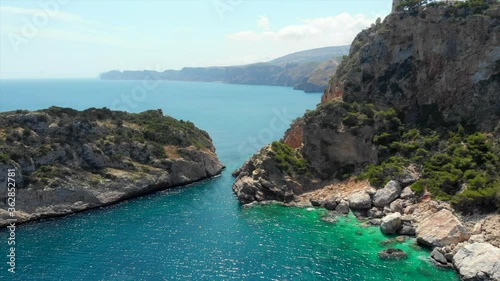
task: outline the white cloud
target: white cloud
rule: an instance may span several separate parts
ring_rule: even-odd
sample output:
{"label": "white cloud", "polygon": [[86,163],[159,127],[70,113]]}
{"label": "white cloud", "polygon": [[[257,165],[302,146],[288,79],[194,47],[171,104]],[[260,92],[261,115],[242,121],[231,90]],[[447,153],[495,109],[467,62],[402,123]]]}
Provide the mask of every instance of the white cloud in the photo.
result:
{"label": "white cloud", "polygon": [[[247,30],[228,35],[227,39],[234,41],[243,41],[266,42],[276,44],[275,43],[308,42],[307,45],[326,46],[350,44],[356,35],[356,34],[376,21],[376,17],[369,16],[360,14],[356,15],[352,15],[347,13],[343,13],[336,16],[301,20],[299,24],[286,26],[276,31],[271,31],[267,30],[261,31]],[[259,20],[259,27],[265,27],[267,18],[262,17]]]}
{"label": "white cloud", "polygon": [[270,27],[270,23],[268,18],[266,17],[268,16],[260,16],[257,21],[257,24],[261,29],[265,30],[269,30]]}
{"label": "white cloud", "polygon": [[[32,9],[9,6],[0,6],[0,14],[11,14],[20,17],[27,18],[23,25],[12,25],[4,24],[0,25],[0,33],[7,34],[12,36],[16,35],[26,39],[22,42],[29,42],[28,40],[34,38],[39,38],[77,42],[111,46],[126,48],[151,50],[155,48],[142,44],[142,40],[130,41],[127,37],[131,32],[130,28],[122,26],[115,26],[105,25],[97,21],[87,19],[79,15],[61,11],[59,6],[53,10],[41,9]],[[55,21],[64,22],[64,26],[55,28],[51,27],[51,20]],[[49,19],[48,21],[37,21],[37,17],[45,17]],[[143,34],[136,32],[138,38],[144,38]]]}
{"label": "white cloud", "polygon": [[0,13],[7,13],[34,17],[41,16],[47,16],[50,18],[62,21],[77,23],[86,24],[97,24],[97,21],[88,20],[78,15],[58,10],[39,9],[35,9],[23,8],[11,6],[0,6]]}

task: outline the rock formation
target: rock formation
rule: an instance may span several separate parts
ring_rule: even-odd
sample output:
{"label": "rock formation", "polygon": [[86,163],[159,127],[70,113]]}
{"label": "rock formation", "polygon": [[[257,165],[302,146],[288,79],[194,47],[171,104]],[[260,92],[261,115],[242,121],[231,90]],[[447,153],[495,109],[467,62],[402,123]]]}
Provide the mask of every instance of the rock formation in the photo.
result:
{"label": "rock formation", "polygon": [[[213,144],[207,133],[198,129],[190,122],[179,121],[167,116],[160,111],[149,111],[138,114],[131,114],[103,109],[91,109],[80,111],[64,108],[52,107],[46,110],[6,112],[0,114],[0,166],[0,187],[6,188],[6,169],[16,169],[16,217],[19,223],[42,218],[62,215],[107,205],[142,195],[204,179],[219,174],[223,167],[217,158]],[[9,215],[6,199],[7,194],[4,189],[1,193],[0,208],[0,224],[5,225]]]}
{"label": "rock formation", "polygon": [[[322,103],[341,96],[345,102],[370,102],[381,108],[392,107],[398,111],[408,113],[405,117],[407,122],[423,121],[439,112],[443,122],[462,122],[479,128],[486,131],[492,131],[499,125],[498,110],[500,103],[497,92],[500,85],[499,67],[500,57],[499,21],[500,11],[496,6],[481,15],[472,15],[470,10],[457,8],[452,6],[439,6],[437,7],[422,7],[414,13],[408,12],[393,13],[386,17],[383,22],[359,33],[353,43],[348,59],[341,64],[323,96]],[[436,118],[432,122],[440,122]]]}
{"label": "rock formation", "polygon": [[493,246],[487,243],[475,243],[462,247],[453,258],[453,263],[460,273],[462,280],[466,281],[483,280],[491,280],[496,281],[500,280],[500,249]]}
{"label": "rock formation", "polygon": [[393,213],[384,217],[381,222],[380,228],[383,233],[386,234],[393,234],[400,230],[402,227],[401,214],[397,213]]}
{"label": "rock formation", "polygon": [[423,220],[416,229],[417,237],[417,241],[425,245],[442,247],[447,245],[460,243],[469,239],[470,235],[466,229],[455,215],[448,210],[444,209]]}

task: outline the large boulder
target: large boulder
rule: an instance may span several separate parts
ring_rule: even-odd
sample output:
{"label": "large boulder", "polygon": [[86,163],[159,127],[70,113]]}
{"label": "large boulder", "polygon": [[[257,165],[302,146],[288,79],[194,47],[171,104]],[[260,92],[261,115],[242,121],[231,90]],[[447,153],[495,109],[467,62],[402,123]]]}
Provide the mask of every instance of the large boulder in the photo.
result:
{"label": "large boulder", "polygon": [[373,205],[377,207],[383,207],[389,204],[400,196],[401,191],[401,187],[399,183],[396,181],[392,180],[386,184],[384,188],[377,190],[377,191],[374,196],[373,201]]}
{"label": "large boulder", "polygon": [[324,204],[325,209],[330,210],[335,210],[337,206],[341,200],[341,199],[336,196],[332,195],[330,196],[329,196],[324,200]]}
{"label": "large boulder", "polygon": [[350,208],[354,210],[367,210],[371,208],[371,199],[368,193],[364,192],[365,191],[361,191],[351,195],[348,200]]}
{"label": "large boulder", "polygon": [[470,235],[465,227],[461,223],[457,217],[450,211],[446,209],[442,209],[442,210],[428,217],[421,221],[416,229],[417,241],[422,244],[429,246],[443,247],[452,244],[456,244],[468,240]]}
{"label": "large boulder", "polygon": [[381,231],[385,234],[393,234],[395,233],[402,228],[401,214],[399,213],[392,213],[394,214],[390,214],[383,218],[380,227]]}
{"label": "large boulder", "polygon": [[348,214],[349,212],[349,205],[348,201],[344,200],[341,200],[339,204],[336,206],[335,210],[340,213],[343,214]]}
{"label": "large boulder", "polygon": [[500,249],[488,243],[475,243],[464,246],[453,256],[453,263],[461,275],[461,279],[465,281],[482,280],[493,280],[497,281],[500,280]]}
{"label": "large boulder", "polygon": [[430,253],[432,260],[434,260],[435,261],[437,265],[442,266],[447,266],[448,264],[448,262],[444,255],[436,248]]}

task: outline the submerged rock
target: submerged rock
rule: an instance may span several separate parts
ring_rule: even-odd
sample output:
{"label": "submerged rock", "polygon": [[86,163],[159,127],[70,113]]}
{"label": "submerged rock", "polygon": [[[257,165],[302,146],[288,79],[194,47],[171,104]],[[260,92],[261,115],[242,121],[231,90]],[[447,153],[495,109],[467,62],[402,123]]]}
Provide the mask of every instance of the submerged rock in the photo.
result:
{"label": "submerged rock", "polygon": [[407,258],[407,254],[402,250],[401,249],[389,248],[378,253],[378,257],[383,260],[400,260],[405,259]]}

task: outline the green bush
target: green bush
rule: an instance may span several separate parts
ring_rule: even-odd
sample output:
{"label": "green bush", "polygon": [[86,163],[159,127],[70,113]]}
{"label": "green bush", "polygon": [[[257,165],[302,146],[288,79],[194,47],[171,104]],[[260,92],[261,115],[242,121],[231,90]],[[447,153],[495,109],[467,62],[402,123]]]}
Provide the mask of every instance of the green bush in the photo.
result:
{"label": "green bush", "polygon": [[10,158],[8,154],[4,153],[0,153],[0,163],[5,163],[5,164],[9,162],[10,160]]}
{"label": "green bush", "polygon": [[279,170],[286,174],[293,175],[293,174],[304,175],[309,174],[309,167],[305,159],[301,156],[299,152],[295,150],[286,144],[276,141],[272,143],[271,147],[275,161]]}
{"label": "green bush", "polygon": [[497,206],[500,189],[499,179],[500,175],[500,146],[498,140],[489,138],[484,134],[478,132],[467,135],[463,127],[458,124],[455,131],[451,131],[447,128],[439,127],[441,131],[436,131],[426,128],[407,128],[399,122],[396,111],[390,109],[383,111],[379,111],[375,114],[379,124],[378,131],[372,141],[378,148],[380,162],[366,166],[358,178],[369,180],[371,184],[381,187],[388,181],[400,175],[404,167],[412,163],[422,167],[421,180],[411,186],[415,192],[422,194],[426,187],[435,199],[451,201],[460,211],[463,205],[465,210],[476,203],[478,210],[488,211],[487,205],[494,201],[493,206]]}

